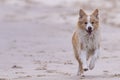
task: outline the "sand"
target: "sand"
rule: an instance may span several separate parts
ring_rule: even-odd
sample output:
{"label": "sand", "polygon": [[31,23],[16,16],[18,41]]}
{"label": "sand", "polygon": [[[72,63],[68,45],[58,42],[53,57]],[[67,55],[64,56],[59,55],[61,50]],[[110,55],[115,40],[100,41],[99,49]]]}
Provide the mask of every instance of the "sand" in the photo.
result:
{"label": "sand", "polygon": [[[77,74],[78,64],[74,57],[71,41],[72,34],[76,25],[77,20],[78,16],[78,11],[80,7],[77,6],[77,0],[73,0],[70,2],[69,0],[63,1],[65,0],[56,0],[53,4],[52,0],[39,0],[31,1],[23,0],[20,1],[16,0],[10,0],[12,1],[7,0],[3,1],[0,2],[0,80],[80,80],[82,79],[80,77],[75,74]],[[116,23],[112,22],[111,23],[111,18],[110,16],[114,14],[108,14],[106,10],[109,10],[109,7],[112,7],[106,5],[106,9],[102,9],[100,5],[101,12],[101,25],[100,23],[102,37],[101,44],[101,54],[99,59],[94,69],[94,70],[89,71],[85,72],[86,77],[81,80],[85,80],[120,80],[120,42],[119,44],[120,40],[119,34],[120,34],[119,22],[119,17],[113,16],[114,20],[118,20]],[[94,10],[87,7],[84,8],[90,11]],[[80,3],[81,4],[85,4],[87,2],[86,0]],[[119,8],[115,8],[114,10],[119,11]],[[104,17],[104,13],[109,15],[105,16]],[[98,2],[102,2],[105,0],[102,0]],[[74,1],[76,5],[73,4]],[[85,5],[81,5],[81,7],[83,6]],[[118,15],[120,14],[114,13]]]}

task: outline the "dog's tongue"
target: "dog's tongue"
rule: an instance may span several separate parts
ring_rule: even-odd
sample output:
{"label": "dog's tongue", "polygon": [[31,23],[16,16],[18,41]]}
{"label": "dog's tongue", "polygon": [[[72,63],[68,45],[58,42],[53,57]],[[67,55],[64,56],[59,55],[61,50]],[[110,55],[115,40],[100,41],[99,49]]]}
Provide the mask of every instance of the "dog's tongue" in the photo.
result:
{"label": "dog's tongue", "polygon": [[90,30],[87,31],[90,36],[92,32],[91,30]]}

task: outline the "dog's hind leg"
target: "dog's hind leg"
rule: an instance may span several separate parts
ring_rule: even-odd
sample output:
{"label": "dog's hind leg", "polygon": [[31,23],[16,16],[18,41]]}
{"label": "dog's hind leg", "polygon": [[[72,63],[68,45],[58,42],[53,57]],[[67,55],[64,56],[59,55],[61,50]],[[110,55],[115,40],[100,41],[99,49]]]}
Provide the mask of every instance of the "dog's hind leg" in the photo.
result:
{"label": "dog's hind leg", "polygon": [[79,75],[83,74],[83,70],[82,63],[79,57],[78,51],[74,45],[73,48],[76,60],[78,61],[78,66],[79,64],[78,69],[77,75],[79,76]]}
{"label": "dog's hind leg", "polygon": [[89,66],[89,69],[92,70],[95,66],[96,61],[99,56],[100,52],[100,49],[96,49],[93,55],[92,56]]}

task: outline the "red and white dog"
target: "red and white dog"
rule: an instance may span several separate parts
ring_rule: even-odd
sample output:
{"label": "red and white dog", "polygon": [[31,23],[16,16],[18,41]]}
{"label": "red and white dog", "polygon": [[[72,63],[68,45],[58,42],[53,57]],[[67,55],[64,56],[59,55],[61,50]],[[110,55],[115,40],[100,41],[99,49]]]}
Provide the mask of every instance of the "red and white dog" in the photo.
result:
{"label": "red and white dog", "polygon": [[[74,51],[75,57],[77,60],[79,64],[78,73],[78,75],[84,76],[84,71],[86,71],[90,69],[91,71],[94,68],[95,64],[96,61],[99,56],[100,52],[100,31],[99,22],[98,9],[95,10],[91,15],[87,15],[82,9],[80,9],[79,16],[79,18],[77,26],[74,33],[72,37],[72,42]],[[88,63],[89,61],[89,65]]]}

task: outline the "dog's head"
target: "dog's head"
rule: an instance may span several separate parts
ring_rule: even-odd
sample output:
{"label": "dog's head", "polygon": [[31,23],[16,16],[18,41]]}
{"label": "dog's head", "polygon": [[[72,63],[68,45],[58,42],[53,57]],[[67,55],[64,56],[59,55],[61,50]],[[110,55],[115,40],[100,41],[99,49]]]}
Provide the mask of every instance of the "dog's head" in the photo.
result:
{"label": "dog's head", "polygon": [[92,34],[93,31],[98,29],[99,25],[99,18],[98,14],[99,12],[97,8],[91,15],[87,15],[82,9],[80,9],[79,16],[78,25],[80,29],[85,30],[88,34]]}

